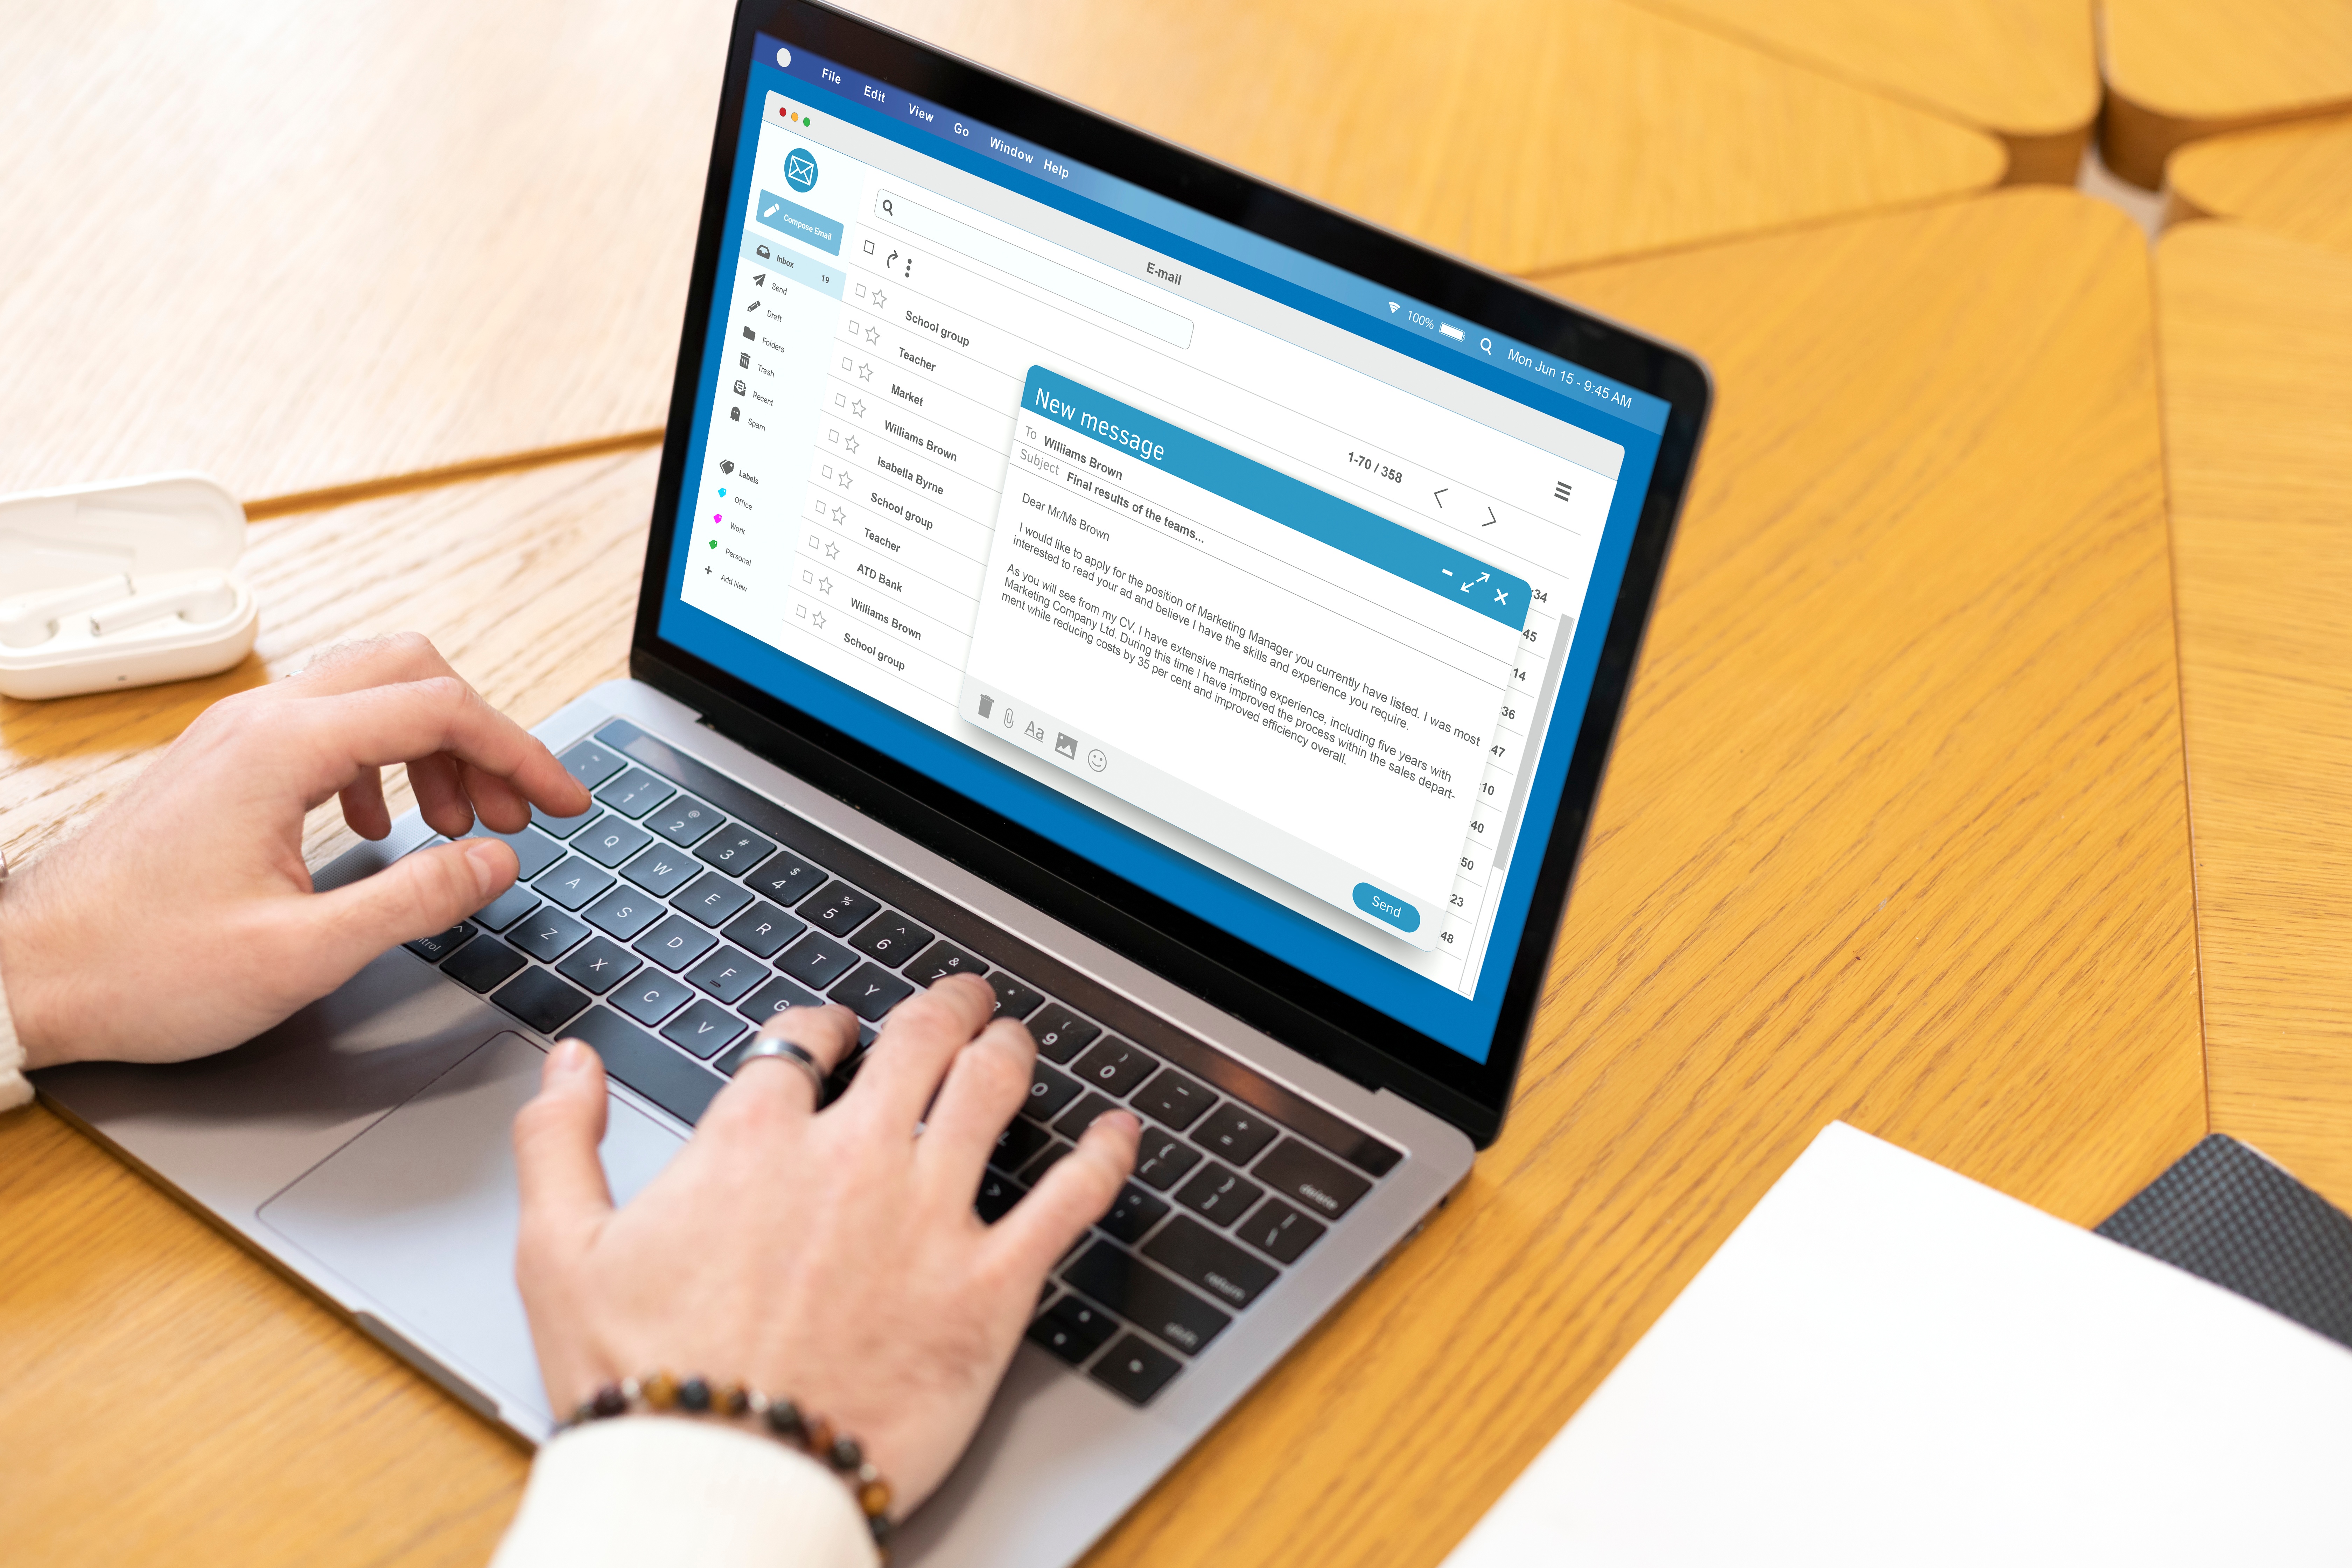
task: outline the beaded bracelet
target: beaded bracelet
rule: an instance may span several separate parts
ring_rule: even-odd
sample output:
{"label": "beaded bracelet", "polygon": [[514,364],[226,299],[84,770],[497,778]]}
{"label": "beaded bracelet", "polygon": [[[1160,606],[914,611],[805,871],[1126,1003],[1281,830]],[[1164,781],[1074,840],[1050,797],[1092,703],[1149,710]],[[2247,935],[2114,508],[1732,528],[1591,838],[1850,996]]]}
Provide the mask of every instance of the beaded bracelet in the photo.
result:
{"label": "beaded bracelet", "polygon": [[644,1411],[712,1415],[753,1421],[757,1427],[824,1464],[848,1483],[874,1543],[887,1564],[893,1525],[888,1514],[892,1490],[854,1437],[836,1432],[825,1419],[806,1414],[790,1398],[774,1398],[734,1382],[713,1383],[698,1376],[680,1379],[665,1371],[604,1386],[555,1428],[559,1433],[597,1420]]}

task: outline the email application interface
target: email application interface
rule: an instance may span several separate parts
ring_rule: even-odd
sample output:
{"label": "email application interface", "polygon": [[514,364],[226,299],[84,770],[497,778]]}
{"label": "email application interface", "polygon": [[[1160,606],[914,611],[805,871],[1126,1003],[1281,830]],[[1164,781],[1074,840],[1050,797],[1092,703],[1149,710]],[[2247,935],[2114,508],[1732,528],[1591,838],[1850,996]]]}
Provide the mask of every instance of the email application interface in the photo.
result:
{"label": "email application interface", "polygon": [[735,251],[719,279],[725,346],[701,456],[681,600],[883,705],[1285,907],[1361,949],[1465,997],[1476,989],[1500,888],[1623,463],[1622,447],[1568,426],[1543,440],[1431,374],[1064,213],[849,122],[824,100],[771,89],[751,99],[761,115]]}

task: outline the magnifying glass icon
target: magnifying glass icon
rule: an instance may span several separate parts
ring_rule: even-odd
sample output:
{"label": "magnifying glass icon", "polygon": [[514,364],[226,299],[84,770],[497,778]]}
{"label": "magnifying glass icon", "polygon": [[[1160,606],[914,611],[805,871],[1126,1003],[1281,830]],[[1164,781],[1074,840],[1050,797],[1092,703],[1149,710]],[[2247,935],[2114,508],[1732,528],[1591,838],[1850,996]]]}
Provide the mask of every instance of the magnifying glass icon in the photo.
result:
{"label": "magnifying glass icon", "polygon": [[885,197],[880,204],[882,209],[886,216],[895,216],[895,211],[892,198]]}
{"label": "magnifying glass icon", "polygon": [[1493,346],[1491,338],[1482,338],[1481,342],[1482,351],[1491,354]]}

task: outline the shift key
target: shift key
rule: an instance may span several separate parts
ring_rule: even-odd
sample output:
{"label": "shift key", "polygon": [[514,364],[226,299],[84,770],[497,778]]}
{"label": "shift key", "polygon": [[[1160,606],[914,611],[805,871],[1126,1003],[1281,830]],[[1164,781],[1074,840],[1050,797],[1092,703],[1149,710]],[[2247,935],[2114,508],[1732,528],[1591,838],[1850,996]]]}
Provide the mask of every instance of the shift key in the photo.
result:
{"label": "shift key", "polygon": [[1063,1272],[1064,1282],[1157,1338],[1187,1353],[1198,1353],[1232,1321],[1227,1313],[1192,1294],[1108,1241],[1098,1241]]}

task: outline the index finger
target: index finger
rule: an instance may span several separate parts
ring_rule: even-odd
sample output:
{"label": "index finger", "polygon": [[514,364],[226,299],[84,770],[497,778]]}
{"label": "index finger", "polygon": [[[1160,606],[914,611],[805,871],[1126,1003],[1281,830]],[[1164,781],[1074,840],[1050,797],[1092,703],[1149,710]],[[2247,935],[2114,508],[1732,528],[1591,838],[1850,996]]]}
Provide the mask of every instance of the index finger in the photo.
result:
{"label": "index finger", "polygon": [[310,744],[310,796],[315,802],[341,790],[363,770],[446,753],[474,769],[506,782],[526,800],[556,816],[576,816],[590,806],[589,794],[541,742],[491,707],[461,679],[448,675],[299,700],[291,711]]}

